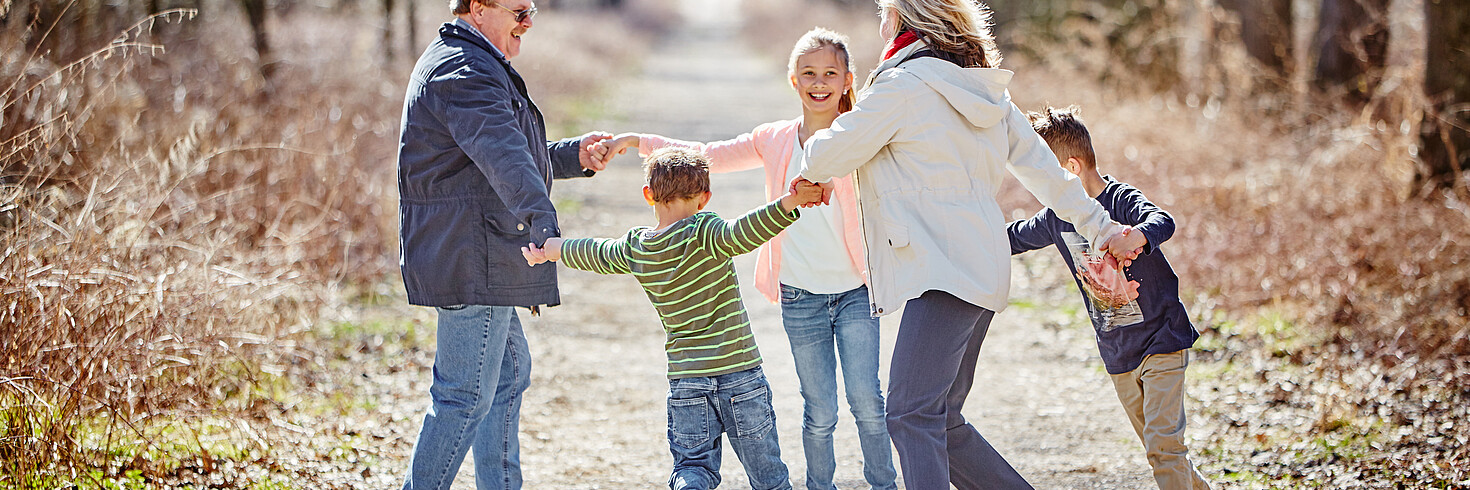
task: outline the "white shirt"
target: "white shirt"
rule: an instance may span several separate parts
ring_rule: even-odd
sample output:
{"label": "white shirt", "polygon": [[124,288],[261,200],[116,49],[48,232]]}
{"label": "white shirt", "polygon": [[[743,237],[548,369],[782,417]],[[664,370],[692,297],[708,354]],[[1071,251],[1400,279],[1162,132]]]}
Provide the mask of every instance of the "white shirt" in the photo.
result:
{"label": "white shirt", "polygon": [[[781,239],[781,260],[779,278],[781,283],[819,294],[833,294],[846,292],[863,285],[862,277],[852,264],[843,241],[842,216],[835,201],[831,204],[802,209],[801,219],[786,229]],[[804,153],[798,140],[788,164],[786,182],[787,187],[804,169]]]}

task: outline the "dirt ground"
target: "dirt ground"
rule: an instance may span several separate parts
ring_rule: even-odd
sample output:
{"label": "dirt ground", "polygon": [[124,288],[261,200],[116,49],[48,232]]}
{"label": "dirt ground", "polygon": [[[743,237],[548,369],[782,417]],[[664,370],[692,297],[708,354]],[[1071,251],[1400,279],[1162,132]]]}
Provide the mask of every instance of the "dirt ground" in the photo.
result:
{"label": "dirt ground", "polygon": [[[527,488],[655,488],[665,485],[671,464],[665,436],[663,334],[652,307],[631,277],[605,276],[562,268],[562,306],[545,310],[541,317],[522,316],[533,355],[533,381],[522,410],[522,456]],[[976,383],[964,414],[1037,488],[1147,488],[1153,485],[1143,451],[1122,412],[1101,364],[1078,297],[1053,250],[1016,259],[1012,295],[1017,305],[997,315],[981,354]],[[738,14],[727,2],[704,1],[688,13],[692,22],[654,47],[641,74],[621,84],[598,130],[657,132],[677,138],[705,141],[734,137],[760,123],[799,116],[799,106],[784,78],[784,61],[757,57],[738,39],[733,23]],[[338,423],[368,427],[363,450],[369,468],[349,478],[373,487],[399,486],[427,401],[432,351],[376,353],[390,362],[364,362],[359,381],[378,402],[371,414]],[[641,176],[636,157],[624,156],[595,178],[558,182],[553,192],[568,237],[617,236],[633,225],[652,224],[652,214],[640,197]],[[783,455],[797,488],[803,488],[805,466],[800,445],[801,403],[796,376],[776,305],[767,303],[752,286],[753,254],[736,259],[744,294],[773,391]],[[714,176],[712,210],[731,218],[765,202],[760,171]],[[836,479],[839,488],[865,488],[855,427],[844,405],[836,436],[838,464]],[[737,458],[726,449],[723,488],[748,486]],[[900,316],[896,314],[883,317],[883,380]],[[432,336],[432,315],[426,308],[395,308]],[[473,488],[472,465],[464,464],[455,488]]]}

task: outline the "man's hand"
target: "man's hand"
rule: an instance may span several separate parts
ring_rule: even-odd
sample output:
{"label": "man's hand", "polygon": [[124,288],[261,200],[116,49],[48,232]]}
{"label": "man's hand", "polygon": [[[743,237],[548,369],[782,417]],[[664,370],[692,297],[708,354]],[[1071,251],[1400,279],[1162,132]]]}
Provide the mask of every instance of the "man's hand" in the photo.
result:
{"label": "man's hand", "polygon": [[1099,253],[1108,252],[1104,258],[1108,266],[1118,270],[1131,265],[1132,260],[1136,259],[1143,251],[1143,246],[1147,244],[1147,239],[1133,227],[1124,225],[1121,232],[1114,234],[1097,247]]}
{"label": "man's hand", "polygon": [[533,266],[547,262],[554,262],[559,260],[561,255],[561,246],[564,240],[559,237],[547,238],[544,248],[538,247],[533,243],[529,243],[526,247],[521,248],[524,257],[527,261],[529,265]]}
{"label": "man's hand", "polygon": [[612,137],[610,133],[598,131],[594,131],[583,135],[579,144],[578,158],[581,165],[584,169],[596,171],[602,171],[605,167],[605,161],[595,158],[591,151],[592,146],[597,143]]}
{"label": "man's hand", "polygon": [[591,150],[592,156],[600,161],[604,167],[611,159],[617,155],[624,154],[628,148],[637,148],[640,142],[640,135],[633,133],[622,133],[606,140],[600,141],[592,146]]}

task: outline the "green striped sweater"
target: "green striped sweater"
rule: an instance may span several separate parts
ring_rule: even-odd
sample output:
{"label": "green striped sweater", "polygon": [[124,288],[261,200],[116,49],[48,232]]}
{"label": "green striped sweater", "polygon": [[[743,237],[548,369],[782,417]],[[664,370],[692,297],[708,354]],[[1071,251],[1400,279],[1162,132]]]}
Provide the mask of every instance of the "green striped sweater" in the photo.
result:
{"label": "green striped sweater", "polygon": [[659,313],[667,335],[668,378],[717,376],[760,366],[761,359],[740,294],[732,257],[753,251],[792,224],[799,216],[799,212],[783,213],[777,200],[729,222],[710,212],[700,212],[675,223],[656,235],[647,227],[636,227],[619,239],[574,239],[563,242],[560,261],[569,267],[605,274],[634,274]]}

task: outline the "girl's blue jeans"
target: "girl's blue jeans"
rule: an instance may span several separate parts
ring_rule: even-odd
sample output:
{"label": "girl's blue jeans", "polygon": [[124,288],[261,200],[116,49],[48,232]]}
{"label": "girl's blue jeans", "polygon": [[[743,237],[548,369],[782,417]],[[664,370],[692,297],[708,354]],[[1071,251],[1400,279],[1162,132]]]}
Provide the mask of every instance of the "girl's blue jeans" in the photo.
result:
{"label": "girl's blue jeans", "polygon": [[531,357],[521,324],[513,307],[465,305],[438,309],[437,344],[430,391],[432,402],[414,448],[404,489],[448,490],[467,452],[473,447],[476,481],[478,490],[522,488],[519,456],[518,425],[522,395],[530,383]]}
{"label": "girl's blue jeans", "polygon": [[838,294],[820,294],[781,284],[781,301],[783,321],[792,350],[804,403],[802,440],[807,466],[806,485],[809,490],[834,490],[833,477],[836,469],[833,435],[838,420],[837,371],[840,362],[847,400],[856,423],[863,459],[864,477],[873,489],[896,489],[896,475],[885,417],[885,408],[878,375],[880,342],[879,320],[871,316],[867,286],[863,286]]}

